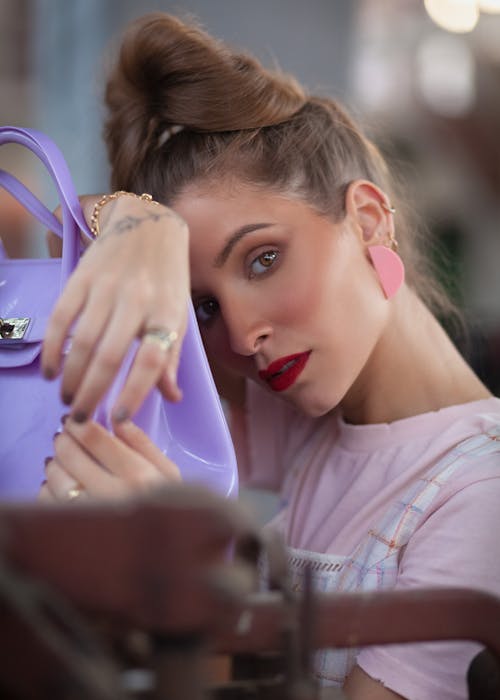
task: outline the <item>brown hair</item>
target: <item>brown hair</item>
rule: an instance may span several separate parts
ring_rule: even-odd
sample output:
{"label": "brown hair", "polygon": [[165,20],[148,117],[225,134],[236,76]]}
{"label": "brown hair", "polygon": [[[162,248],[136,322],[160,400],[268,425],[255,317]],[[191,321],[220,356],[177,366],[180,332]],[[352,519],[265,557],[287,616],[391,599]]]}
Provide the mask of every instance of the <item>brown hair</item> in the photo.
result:
{"label": "brown hair", "polygon": [[[432,308],[449,313],[454,308],[426,270],[425,261],[414,239],[410,240],[385,161],[376,146],[364,136],[342,107],[330,98],[308,96],[295,79],[280,72],[267,70],[251,56],[235,52],[191,22],[187,24],[167,14],[153,12],[134,22],[126,33],[106,88],[107,121],[105,127],[105,137],[112,169],[112,187],[138,193],[149,192],[158,200],[168,203],[188,184],[213,178],[236,177],[258,186],[301,197],[323,214],[338,219],[344,214],[345,189],[353,179],[366,178],[383,189],[398,209],[397,235],[406,268],[407,281]],[[166,130],[173,126],[184,127],[165,141]]]}

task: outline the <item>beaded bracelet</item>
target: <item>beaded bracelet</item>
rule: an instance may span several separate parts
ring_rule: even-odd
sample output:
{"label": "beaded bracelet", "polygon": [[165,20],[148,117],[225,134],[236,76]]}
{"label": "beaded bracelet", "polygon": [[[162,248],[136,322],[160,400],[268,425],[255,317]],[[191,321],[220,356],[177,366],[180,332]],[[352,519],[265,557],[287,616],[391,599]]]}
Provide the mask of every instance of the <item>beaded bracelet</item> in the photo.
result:
{"label": "beaded bracelet", "polygon": [[153,199],[152,195],[145,193],[139,195],[129,192],[120,190],[113,193],[104,195],[102,198],[98,200],[94,206],[90,224],[90,230],[95,239],[100,236],[99,221],[99,215],[100,211],[105,204],[122,196],[130,196],[141,200],[150,202],[153,204],[158,205],[159,203]]}

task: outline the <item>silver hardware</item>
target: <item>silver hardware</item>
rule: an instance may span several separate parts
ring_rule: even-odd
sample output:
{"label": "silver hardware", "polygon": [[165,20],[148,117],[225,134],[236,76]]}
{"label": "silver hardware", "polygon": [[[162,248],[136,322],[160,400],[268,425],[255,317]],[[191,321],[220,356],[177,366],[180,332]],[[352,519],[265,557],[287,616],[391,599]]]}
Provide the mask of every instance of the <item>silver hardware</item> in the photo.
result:
{"label": "silver hardware", "polygon": [[5,341],[17,341],[23,339],[30,322],[30,318],[14,318],[4,319],[0,318],[0,342]]}

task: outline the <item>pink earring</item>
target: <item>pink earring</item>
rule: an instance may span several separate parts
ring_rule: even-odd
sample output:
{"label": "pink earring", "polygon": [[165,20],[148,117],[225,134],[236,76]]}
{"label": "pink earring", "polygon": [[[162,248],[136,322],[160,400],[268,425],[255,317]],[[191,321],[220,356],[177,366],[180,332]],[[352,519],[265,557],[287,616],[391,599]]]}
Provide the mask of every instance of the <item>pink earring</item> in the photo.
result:
{"label": "pink earring", "polygon": [[[385,296],[388,299],[392,298],[398,291],[404,282],[405,276],[405,272],[404,265],[400,257],[396,252],[398,244],[392,232],[390,234],[390,247],[378,245],[368,247],[368,251],[373,265],[376,271]],[[397,210],[386,202],[382,201],[382,206],[389,214],[394,215]]]}
{"label": "pink earring", "polygon": [[382,245],[368,246],[368,251],[373,265],[377,273],[383,291],[387,299],[392,298],[398,291],[404,282],[405,274],[404,265],[398,254],[390,248]]}

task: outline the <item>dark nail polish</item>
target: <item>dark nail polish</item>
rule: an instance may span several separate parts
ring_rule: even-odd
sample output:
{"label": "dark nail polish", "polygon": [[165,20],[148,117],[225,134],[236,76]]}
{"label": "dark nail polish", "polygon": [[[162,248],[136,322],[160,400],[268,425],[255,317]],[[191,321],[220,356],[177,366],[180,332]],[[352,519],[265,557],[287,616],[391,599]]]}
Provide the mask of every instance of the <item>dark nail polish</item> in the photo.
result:
{"label": "dark nail polish", "polygon": [[72,419],[77,423],[84,423],[87,419],[87,415],[85,412],[81,411],[77,411],[76,413],[72,414]]}
{"label": "dark nail polish", "polygon": [[62,394],[62,400],[65,405],[69,405],[72,403],[73,399],[73,395],[69,393],[66,392]]}
{"label": "dark nail polish", "polygon": [[126,421],[129,417],[129,412],[124,408],[120,408],[115,412],[113,413],[113,417],[116,422],[120,423]]}
{"label": "dark nail polish", "polygon": [[48,367],[43,370],[43,376],[48,380],[49,380],[53,379],[56,375],[55,371],[52,368]]}
{"label": "dark nail polish", "polygon": [[61,422],[63,426],[66,422],[69,416],[69,414],[66,414],[61,417]]}
{"label": "dark nail polish", "polygon": [[61,433],[61,431],[56,431],[58,432],[55,432],[53,436],[53,440],[55,440]]}
{"label": "dark nail polish", "polygon": [[46,457],[44,461],[44,466],[46,467],[48,464],[52,459],[52,457]]}
{"label": "dark nail polish", "polygon": [[41,482],[41,487],[45,486],[47,484],[47,480],[46,479]]}

